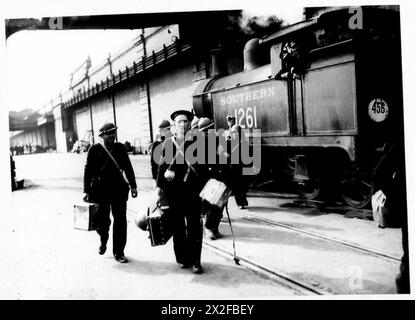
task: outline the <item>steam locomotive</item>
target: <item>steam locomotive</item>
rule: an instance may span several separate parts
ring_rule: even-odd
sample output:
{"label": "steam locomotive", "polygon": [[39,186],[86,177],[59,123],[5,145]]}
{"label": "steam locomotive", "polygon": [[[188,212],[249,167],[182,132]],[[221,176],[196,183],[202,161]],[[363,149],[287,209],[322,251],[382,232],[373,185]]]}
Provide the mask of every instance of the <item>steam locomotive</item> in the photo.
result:
{"label": "steam locomotive", "polygon": [[275,33],[260,39],[250,39],[244,47],[244,71],[226,76],[219,58],[212,59],[213,76],[201,82],[193,94],[193,108],[197,116],[213,117],[217,129],[226,127],[226,114],[234,115],[238,124],[248,132],[247,136],[252,138],[254,129],[261,129],[262,161],[261,171],[270,174],[282,171],[288,177],[300,183],[303,188],[303,195],[310,199],[316,198],[324,189],[337,190],[346,203],[356,208],[365,207],[370,201],[373,190],[371,175],[387,141],[403,135],[403,113],[399,10],[394,8],[362,7],[355,9],[342,7],[327,10],[312,18],[284,28]]}

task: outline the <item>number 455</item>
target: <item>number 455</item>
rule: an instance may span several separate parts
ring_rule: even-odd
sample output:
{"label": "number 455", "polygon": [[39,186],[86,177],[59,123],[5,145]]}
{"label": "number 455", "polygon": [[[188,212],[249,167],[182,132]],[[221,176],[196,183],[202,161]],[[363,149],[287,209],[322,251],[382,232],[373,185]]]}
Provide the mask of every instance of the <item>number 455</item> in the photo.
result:
{"label": "number 455", "polygon": [[385,106],[384,102],[380,101],[378,101],[374,103],[372,107],[372,111],[375,113],[385,113],[386,109],[385,111]]}

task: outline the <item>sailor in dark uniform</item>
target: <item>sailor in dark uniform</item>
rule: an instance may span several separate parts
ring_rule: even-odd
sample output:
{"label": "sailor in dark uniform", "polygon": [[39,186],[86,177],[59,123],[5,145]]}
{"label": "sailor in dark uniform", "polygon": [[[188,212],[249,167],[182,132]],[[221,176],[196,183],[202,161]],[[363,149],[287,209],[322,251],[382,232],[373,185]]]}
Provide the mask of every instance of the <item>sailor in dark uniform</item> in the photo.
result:
{"label": "sailor in dark uniform", "polygon": [[[203,133],[205,138],[205,160],[206,166],[205,171],[205,182],[212,178],[227,184],[229,184],[227,173],[228,173],[227,166],[226,164],[220,164],[219,157],[219,140],[213,128],[214,124],[213,120],[205,117],[201,117],[198,123],[198,127],[201,133]],[[215,240],[222,237],[222,235],[219,231],[219,225],[223,215],[223,207],[219,207],[211,204],[204,199],[202,202],[202,214],[206,216],[205,223],[206,235],[208,239]],[[215,155],[209,155],[210,151]],[[214,147],[209,145],[214,143]],[[210,159],[215,161],[211,163]]]}
{"label": "sailor in dark uniform", "polygon": [[169,204],[170,210],[169,214],[172,214],[173,228],[174,229],[173,238],[174,251],[177,262],[182,265],[182,268],[188,268],[192,267],[194,273],[202,273],[202,267],[200,262],[201,256],[203,229],[201,217],[201,201],[199,194],[203,186],[203,181],[200,177],[203,164],[190,163],[188,155],[186,152],[196,141],[195,136],[189,133],[191,122],[194,116],[191,112],[184,110],[180,110],[172,113],[171,118],[174,122],[176,132],[174,136],[165,140],[162,152],[164,162],[160,164],[157,181],[157,186],[165,192]]}
{"label": "sailor in dark uniform", "polygon": [[[113,254],[115,259],[121,263],[129,262],[124,253],[127,237],[127,228],[126,209],[129,189],[131,188],[131,194],[133,198],[137,197],[137,187],[134,172],[129,158],[124,145],[115,141],[115,136],[117,127],[111,123],[106,123],[98,130],[103,143],[98,143],[91,146],[89,150],[84,171],[84,200],[90,202],[99,203],[99,218],[97,231],[100,236],[101,243],[99,249],[99,254],[104,254],[106,250],[109,236],[109,230],[111,222],[110,217],[110,208],[114,219],[113,229]],[[121,171],[124,171],[128,181],[126,181]],[[108,152],[111,154],[115,161],[112,160]]]}
{"label": "sailor in dark uniform", "polygon": [[394,219],[393,224],[401,226],[402,234],[402,240],[403,254],[401,261],[399,273],[395,280],[397,293],[401,293],[410,294],[409,257],[408,222],[407,204],[405,160],[404,140],[403,136],[393,136],[384,146],[384,154],[378,162],[374,170],[373,175],[374,192],[382,190],[386,196],[386,206]]}
{"label": "sailor in dark uniform", "polygon": [[151,166],[152,176],[155,182],[157,179],[158,169],[158,165],[160,161],[160,159],[161,153],[156,151],[157,152],[154,152],[158,146],[162,144],[166,138],[171,137],[172,135],[170,128],[171,126],[169,121],[167,120],[162,120],[158,128],[159,130],[157,137],[151,146],[150,150],[151,162]]}

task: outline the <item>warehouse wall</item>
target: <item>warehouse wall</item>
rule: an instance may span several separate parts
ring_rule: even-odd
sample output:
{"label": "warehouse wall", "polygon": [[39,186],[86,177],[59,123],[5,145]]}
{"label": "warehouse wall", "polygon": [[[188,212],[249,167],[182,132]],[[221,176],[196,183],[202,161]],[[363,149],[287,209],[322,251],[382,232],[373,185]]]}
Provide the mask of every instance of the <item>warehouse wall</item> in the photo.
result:
{"label": "warehouse wall", "polygon": [[154,75],[149,82],[151,101],[151,108],[153,129],[153,135],[156,134],[159,123],[164,119],[171,121],[170,114],[174,111],[180,109],[185,109],[190,111],[192,108],[192,95],[198,83],[193,82],[193,76],[194,66],[186,61],[182,61],[170,65],[169,67]]}

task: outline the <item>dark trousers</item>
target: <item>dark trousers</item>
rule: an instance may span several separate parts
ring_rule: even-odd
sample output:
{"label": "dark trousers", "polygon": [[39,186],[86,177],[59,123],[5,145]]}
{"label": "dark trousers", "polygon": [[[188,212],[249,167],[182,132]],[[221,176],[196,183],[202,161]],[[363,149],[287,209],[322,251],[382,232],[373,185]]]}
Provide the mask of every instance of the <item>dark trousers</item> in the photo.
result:
{"label": "dark trousers", "polygon": [[[396,278],[396,283],[397,293],[408,294],[410,293],[410,288],[409,265],[409,256],[408,237],[408,233],[407,216],[405,213],[402,219],[402,235],[403,255],[401,259],[400,270],[399,274]],[[406,214],[406,209],[405,212]]]}
{"label": "dark trousers", "polygon": [[218,229],[220,222],[223,216],[223,208],[220,208],[216,206],[212,205],[206,201],[203,201],[202,205],[203,207],[203,213],[206,215],[205,226],[208,229],[214,231]]}
{"label": "dark trousers", "polygon": [[237,205],[240,206],[248,206],[248,202],[246,196],[246,192],[240,191],[235,191],[234,194],[235,200]]}
{"label": "dark trousers", "polygon": [[230,178],[231,178],[230,184],[233,194],[235,198],[235,201],[238,206],[248,206],[248,202],[246,197],[249,187],[249,183],[247,179],[242,173],[242,166],[238,165],[231,165],[231,174]]}
{"label": "dark trousers", "polygon": [[203,228],[200,212],[200,207],[188,206],[190,207],[183,207],[180,209],[176,209],[174,213],[174,226],[173,243],[174,251],[177,263],[184,264],[196,264],[200,263],[202,246]]}
{"label": "dark trousers", "polygon": [[111,199],[111,200],[99,203],[99,216],[98,229],[97,231],[100,236],[101,242],[102,244],[106,244],[108,240],[109,236],[109,231],[111,223],[110,214],[110,210],[112,211],[113,219],[113,255],[123,255],[126,243],[127,237],[127,223],[126,212],[127,204],[125,200]]}

